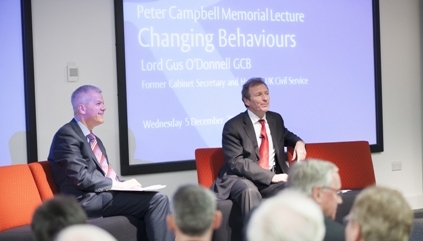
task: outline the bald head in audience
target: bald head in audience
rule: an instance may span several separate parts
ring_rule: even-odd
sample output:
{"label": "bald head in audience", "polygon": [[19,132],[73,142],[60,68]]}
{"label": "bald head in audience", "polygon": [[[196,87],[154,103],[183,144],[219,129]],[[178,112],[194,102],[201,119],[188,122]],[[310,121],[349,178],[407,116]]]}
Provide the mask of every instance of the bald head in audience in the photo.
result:
{"label": "bald head in audience", "polygon": [[253,213],[248,223],[247,232],[247,237],[248,241],[322,241],[325,233],[325,229],[322,211],[315,202],[305,195],[297,191],[286,189],[277,195],[262,202]]}
{"label": "bald head in audience", "polygon": [[345,230],[346,240],[351,241],[408,241],[412,228],[414,216],[413,212],[408,203],[400,192],[389,188],[373,186],[365,189],[359,194],[355,200],[347,219],[348,223]]}
{"label": "bald head in audience", "polygon": [[79,225],[73,225],[68,227],[64,229],[60,232],[59,233],[56,238],[55,241],[117,241],[113,236],[103,229],[93,225],[87,224],[81,224]]}

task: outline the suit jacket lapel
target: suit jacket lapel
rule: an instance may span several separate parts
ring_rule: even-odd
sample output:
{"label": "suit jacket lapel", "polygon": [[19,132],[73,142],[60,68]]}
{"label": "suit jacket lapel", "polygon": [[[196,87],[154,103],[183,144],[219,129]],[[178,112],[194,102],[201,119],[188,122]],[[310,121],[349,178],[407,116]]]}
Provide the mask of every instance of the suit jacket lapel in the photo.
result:
{"label": "suit jacket lapel", "polygon": [[[86,135],[85,137],[81,129],[75,119],[72,119],[72,120],[70,123],[73,129],[78,136],[88,144],[84,145],[87,147],[89,155],[91,156],[91,160],[96,164],[98,170],[99,170],[104,174],[105,174],[92,150],[90,145],[88,141]],[[103,151],[103,149],[102,145],[99,145],[101,150]],[[82,153],[84,152],[82,151],[81,151]]]}
{"label": "suit jacket lapel", "polygon": [[247,111],[245,111],[243,116],[244,128],[246,134],[250,140],[253,144],[255,151],[257,159],[258,161],[259,154],[258,145],[256,136],[253,124],[249,116]]}
{"label": "suit jacket lapel", "polygon": [[279,147],[276,146],[276,145],[278,142],[278,133],[276,127],[276,123],[274,119],[273,119],[271,115],[266,115],[266,118],[269,125],[269,127],[271,134],[272,138],[273,146],[275,150],[275,154],[277,158],[279,155]]}
{"label": "suit jacket lapel", "polygon": [[[280,136],[284,134],[280,132],[284,130],[277,130],[276,126],[276,122],[272,115],[266,115],[266,118],[269,124],[269,127],[271,132],[273,144],[275,151],[275,164],[278,163],[283,172],[286,173],[288,172],[289,168],[285,162],[285,158],[280,155],[285,155],[285,153],[281,153],[280,150],[283,150],[283,146],[278,146],[280,142],[279,140],[283,137]],[[284,143],[281,144],[284,145]]]}

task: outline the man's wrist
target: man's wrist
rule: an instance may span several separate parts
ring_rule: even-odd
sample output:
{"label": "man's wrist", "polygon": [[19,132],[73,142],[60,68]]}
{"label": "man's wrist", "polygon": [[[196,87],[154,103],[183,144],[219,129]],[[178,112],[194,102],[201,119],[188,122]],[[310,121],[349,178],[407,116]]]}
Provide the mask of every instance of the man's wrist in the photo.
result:
{"label": "man's wrist", "polygon": [[120,182],[116,180],[112,179],[112,188],[114,188],[118,187]]}

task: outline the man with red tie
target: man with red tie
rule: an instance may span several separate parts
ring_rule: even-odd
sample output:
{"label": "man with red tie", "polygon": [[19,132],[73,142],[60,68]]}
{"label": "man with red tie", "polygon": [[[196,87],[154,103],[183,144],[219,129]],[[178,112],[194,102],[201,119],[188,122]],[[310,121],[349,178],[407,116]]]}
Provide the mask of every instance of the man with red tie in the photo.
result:
{"label": "man with red tie", "polygon": [[262,78],[251,78],[243,85],[242,92],[242,99],[247,110],[227,121],[224,126],[222,136],[222,146],[225,158],[224,164],[211,188],[217,195],[218,199],[232,199],[241,209],[242,215],[246,216],[250,210],[259,204],[263,198],[272,196],[284,187],[288,177],[288,167],[284,150],[284,146],[289,146],[294,147],[294,151],[293,158],[299,161],[303,160],[306,155],[305,144],[298,136],[288,130],[284,125],[284,121],[280,114],[270,111],[269,110],[270,97],[268,87]]}
{"label": "man with red tie", "polygon": [[71,101],[74,113],[74,118],[58,130],[53,139],[48,157],[54,179],[61,193],[75,196],[86,212],[88,217],[103,217],[123,215],[135,217],[145,222],[147,235],[149,240],[162,240],[167,241],[174,240],[174,235],[166,227],[166,217],[170,212],[169,200],[166,195],[156,192],[109,192],[108,189],[113,188],[133,189],[140,188],[141,184],[133,178],[122,182],[109,164],[106,151],[101,140],[93,133],[93,129],[104,122],[103,116],[106,109],[100,88],[90,85],[85,85],[76,89],[72,94]]}

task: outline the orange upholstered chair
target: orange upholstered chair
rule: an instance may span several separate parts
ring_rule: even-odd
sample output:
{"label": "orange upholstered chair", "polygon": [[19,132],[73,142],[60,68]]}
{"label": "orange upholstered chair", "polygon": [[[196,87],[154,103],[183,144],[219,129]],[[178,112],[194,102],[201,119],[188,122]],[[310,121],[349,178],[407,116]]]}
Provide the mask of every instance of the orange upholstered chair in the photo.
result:
{"label": "orange upholstered chair", "polygon": [[35,162],[31,163],[28,165],[34,178],[36,184],[41,197],[42,201],[45,201],[54,197],[55,194],[58,193],[58,188],[55,182],[51,173],[50,163],[47,161],[41,161],[39,162]]}
{"label": "orange upholstered chair", "polygon": [[18,165],[4,166],[0,168],[0,187],[2,198],[0,198],[0,232],[9,229],[30,224],[34,212],[37,207],[41,205],[42,201],[28,165],[24,164],[20,164]]}
{"label": "orange upholstered chair", "polygon": [[198,183],[204,187],[209,188],[217,176],[221,167],[224,162],[224,156],[222,148],[201,148],[195,150],[195,158],[197,173]]}
{"label": "orange upholstered chair", "polygon": [[[358,193],[366,187],[375,184],[375,178],[371,154],[369,143],[366,141],[347,141],[343,142],[317,143],[306,143],[307,154],[306,158],[312,158],[326,160],[332,162],[338,166],[343,190],[352,190],[342,194],[343,202],[342,204],[338,206],[335,221],[342,222],[343,218],[348,214]],[[288,160],[292,160],[292,148],[288,148]],[[295,162],[291,164],[295,166]]]}
{"label": "orange upholstered chair", "polygon": [[[227,200],[217,200],[217,207],[222,213],[222,223],[219,229],[215,230],[213,233],[213,241],[241,241],[242,237],[243,219],[239,208],[229,199]],[[224,156],[222,148],[200,148],[195,150],[195,160],[197,171],[198,183],[204,187],[209,188],[217,176],[224,161]]]}
{"label": "orange upholstered chair", "polygon": [[[332,162],[338,166],[342,184],[342,189],[361,189],[367,186],[375,184],[375,177],[371,153],[369,143],[366,141],[346,141],[344,142],[314,143],[307,143],[306,146],[307,154],[306,158],[313,158],[326,160]],[[290,161],[292,158],[292,148],[288,148],[288,157]]]}
{"label": "orange upholstered chair", "polygon": [[[33,240],[33,234],[29,225],[32,219],[33,214],[38,206],[43,202],[54,197],[58,190],[52,175],[49,161],[41,161],[28,164],[13,165],[0,167],[0,188],[2,192],[0,199],[0,241]],[[132,216],[113,216],[109,217],[89,219],[88,223],[101,227],[113,235],[118,240],[132,241],[141,239],[146,241],[146,234],[144,230],[145,223]]]}

